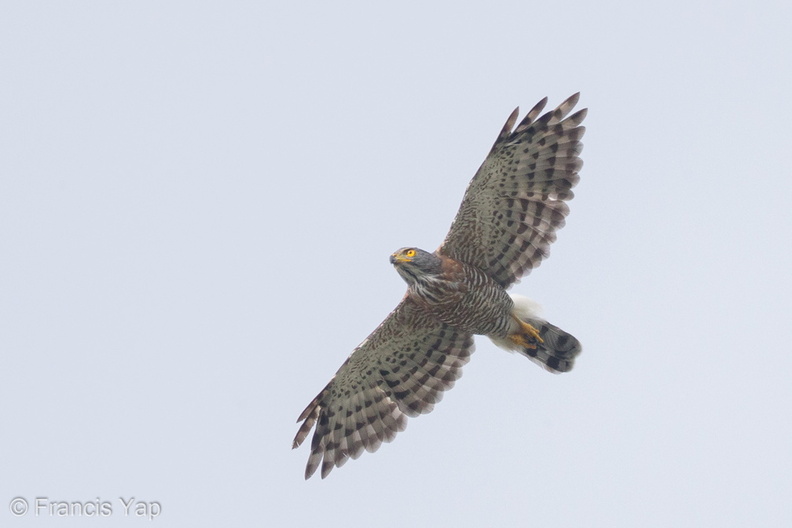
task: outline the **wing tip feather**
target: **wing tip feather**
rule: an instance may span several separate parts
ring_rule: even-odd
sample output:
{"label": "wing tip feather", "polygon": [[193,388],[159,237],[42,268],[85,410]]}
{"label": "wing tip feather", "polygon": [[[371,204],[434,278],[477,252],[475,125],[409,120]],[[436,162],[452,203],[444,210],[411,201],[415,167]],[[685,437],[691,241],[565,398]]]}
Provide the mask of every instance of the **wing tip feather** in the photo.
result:
{"label": "wing tip feather", "polygon": [[515,123],[519,114],[519,105],[511,113],[498,136],[496,142],[506,138],[510,136]]}

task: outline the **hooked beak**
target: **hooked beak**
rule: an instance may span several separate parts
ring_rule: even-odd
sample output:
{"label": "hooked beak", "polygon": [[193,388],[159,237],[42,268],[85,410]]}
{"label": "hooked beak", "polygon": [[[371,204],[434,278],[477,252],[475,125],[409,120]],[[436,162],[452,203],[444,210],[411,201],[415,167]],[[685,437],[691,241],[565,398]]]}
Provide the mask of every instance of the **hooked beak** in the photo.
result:
{"label": "hooked beak", "polygon": [[390,256],[390,263],[393,265],[399,264],[410,261],[410,259],[406,257],[401,253],[395,253]]}

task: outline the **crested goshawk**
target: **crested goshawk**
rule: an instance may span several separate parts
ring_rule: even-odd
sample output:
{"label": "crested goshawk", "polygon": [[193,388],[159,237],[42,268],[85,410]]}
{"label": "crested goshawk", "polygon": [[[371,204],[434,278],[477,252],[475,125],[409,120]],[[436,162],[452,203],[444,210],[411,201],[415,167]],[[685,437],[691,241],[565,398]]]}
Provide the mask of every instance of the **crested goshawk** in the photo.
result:
{"label": "crested goshawk", "polygon": [[539,117],[548,99],[541,100],[513,130],[518,114],[518,108],[509,117],[487,157],[468,186],[460,208],[444,242],[434,253],[411,247],[399,249],[389,259],[409,287],[403,299],[372,334],[357,347],[326,386],[300,415],[301,425],[292,445],[297,448],[315,427],[305,477],[309,478],[321,465],[321,477],[365,451],[372,452],[406,428],[406,417],[430,412],[446,390],[451,388],[474,349],[473,334],[486,335],[502,348],[520,352],[550,372],[568,372],[582,347],[576,338],[538,317],[533,302],[505,291],[547,257],[550,246],[569,211],[567,204],[580,177],[584,109],[568,116],[580,97],[575,93],[555,109]]}

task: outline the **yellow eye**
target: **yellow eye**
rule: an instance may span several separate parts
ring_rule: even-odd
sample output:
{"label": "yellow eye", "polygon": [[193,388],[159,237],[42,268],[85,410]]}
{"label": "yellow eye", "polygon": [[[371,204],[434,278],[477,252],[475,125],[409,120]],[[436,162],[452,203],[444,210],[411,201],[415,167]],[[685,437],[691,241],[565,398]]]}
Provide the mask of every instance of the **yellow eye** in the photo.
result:
{"label": "yellow eye", "polygon": [[409,258],[411,258],[415,256],[416,255],[416,251],[414,249],[410,249],[405,252],[405,256]]}

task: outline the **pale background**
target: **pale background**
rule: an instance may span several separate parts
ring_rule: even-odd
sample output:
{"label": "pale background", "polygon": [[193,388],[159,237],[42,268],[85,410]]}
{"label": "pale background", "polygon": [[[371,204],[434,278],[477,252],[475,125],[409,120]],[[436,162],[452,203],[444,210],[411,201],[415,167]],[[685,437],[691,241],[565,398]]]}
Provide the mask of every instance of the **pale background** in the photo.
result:
{"label": "pale background", "polygon": [[[2,2],[0,12],[0,526],[132,526],[148,521],[125,518],[118,497],[161,503],[158,526],[538,526],[547,527],[792,526],[792,289],[790,267],[792,172],[792,43],[789,2],[429,2]],[[321,479],[302,480],[309,446],[291,452],[296,417],[348,355],[399,301],[406,286],[387,262],[391,251],[409,244],[433,250],[446,233],[464,190],[514,106],[526,111],[545,94],[553,107],[576,90],[589,110],[583,168],[571,215],[547,262],[514,289],[543,303],[546,317],[581,338],[585,350],[572,373],[556,377],[482,339],[462,378],[431,415],[412,420],[397,440]],[[102,519],[12,516],[8,504],[16,497],[54,501],[112,501],[113,515]]]}

